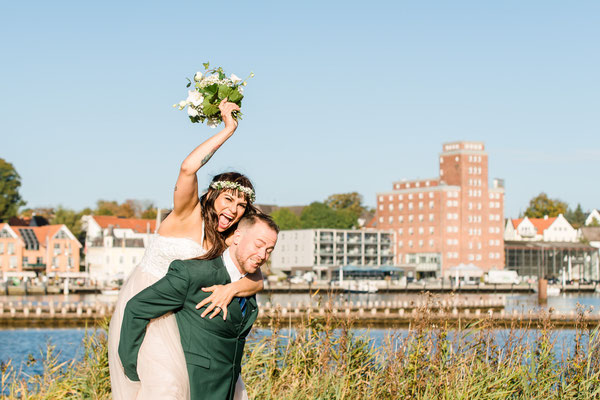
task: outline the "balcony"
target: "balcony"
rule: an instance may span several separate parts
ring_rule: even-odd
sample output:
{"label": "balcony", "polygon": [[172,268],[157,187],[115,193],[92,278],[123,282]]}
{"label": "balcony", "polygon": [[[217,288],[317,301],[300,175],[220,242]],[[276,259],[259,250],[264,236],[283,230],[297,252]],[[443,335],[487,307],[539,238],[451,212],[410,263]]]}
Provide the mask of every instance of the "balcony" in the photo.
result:
{"label": "balcony", "polygon": [[327,242],[328,243],[333,242],[333,235],[331,234],[320,234],[319,239],[319,241],[323,243],[323,242]]}

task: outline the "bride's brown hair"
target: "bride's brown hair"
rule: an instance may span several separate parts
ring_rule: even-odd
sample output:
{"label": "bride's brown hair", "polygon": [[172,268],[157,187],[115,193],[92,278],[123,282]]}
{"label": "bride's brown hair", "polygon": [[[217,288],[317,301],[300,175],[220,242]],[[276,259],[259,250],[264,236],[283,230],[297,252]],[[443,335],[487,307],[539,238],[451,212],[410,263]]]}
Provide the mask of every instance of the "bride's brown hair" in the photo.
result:
{"label": "bride's brown hair", "polygon": [[[237,227],[237,223],[233,225],[224,232],[217,231],[218,223],[218,216],[214,208],[214,203],[218,196],[224,191],[229,191],[238,196],[244,196],[247,201],[247,203],[244,215],[256,213],[257,209],[252,205],[249,197],[247,194],[235,189],[212,189],[209,184],[209,190],[201,196],[200,201],[202,218],[204,222],[205,240],[208,240],[211,246],[207,253],[200,257],[200,259],[211,259],[221,255],[227,247],[225,240],[234,232]],[[250,189],[254,192],[254,187],[247,177],[237,172],[226,172],[213,177],[211,184],[218,181],[226,181],[233,182]]]}

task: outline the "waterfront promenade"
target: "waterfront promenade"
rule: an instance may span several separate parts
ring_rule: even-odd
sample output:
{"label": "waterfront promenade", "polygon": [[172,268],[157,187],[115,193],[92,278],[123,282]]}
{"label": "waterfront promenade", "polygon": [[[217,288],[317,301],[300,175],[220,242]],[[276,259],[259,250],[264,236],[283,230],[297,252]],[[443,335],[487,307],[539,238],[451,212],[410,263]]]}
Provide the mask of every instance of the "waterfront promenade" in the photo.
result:
{"label": "waterfront promenade", "polygon": [[[440,293],[533,293],[538,283],[504,284],[487,284],[482,282],[475,284],[463,284],[456,286],[452,285],[447,281],[422,282],[415,282],[399,285],[395,283],[379,286],[377,293],[408,293],[417,294],[425,292]],[[269,294],[302,293],[328,292],[333,293],[344,293],[349,291],[336,285],[326,283],[302,284],[280,283],[272,284],[266,283],[264,290],[260,293]],[[64,289],[62,286],[21,286],[6,286],[0,289],[4,294],[17,296],[28,295],[62,294]],[[574,293],[590,293],[600,289],[599,284],[592,284],[575,283],[560,286],[561,292]],[[101,293],[103,288],[96,286],[69,286],[69,293]]]}
{"label": "waterfront promenade", "polygon": [[[455,323],[467,322],[489,318],[497,322],[525,326],[549,317],[545,310],[505,309],[505,296],[491,296],[464,300],[460,298],[438,299],[432,296],[420,296],[414,300],[394,301],[330,301],[324,304],[317,304],[306,302],[280,304],[260,303],[258,321],[263,324],[294,325],[300,324],[309,319],[351,319],[357,324],[367,326],[405,326],[417,319],[425,316],[432,321]],[[92,326],[111,315],[114,307],[109,303],[97,301],[93,303],[77,301],[71,302],[67,301],[42,303],[9,301],[0,303],[0,327],[57,327]],[[576,309],[565,313],[552,309],[549,318],[558,326],[572,327],[579,319]],[[585,314],[587,320],[600,323],[600,311]]]}

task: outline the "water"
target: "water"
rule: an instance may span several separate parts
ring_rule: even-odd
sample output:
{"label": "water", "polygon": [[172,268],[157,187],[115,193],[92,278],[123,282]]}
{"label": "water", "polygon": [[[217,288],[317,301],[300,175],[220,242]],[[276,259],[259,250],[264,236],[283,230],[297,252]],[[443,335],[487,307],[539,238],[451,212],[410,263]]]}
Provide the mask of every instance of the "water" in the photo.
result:
{"label": "water", "polygon": [[[22,368],[25,373],[40,373],[42,369],[41,359],[48,343],[55,345],[61,361],[80,360],[83,354],[82,340],[85,334],[85,328],[76,329],[30,328],[26,329],[0,329],[0,361],[5,362],[11,358],[16,368]],[[0,296],[2,302],[43,304],[81,301],[91,305],[96,301],[110,303],[116,300],[113,296],[86,294],[84,295],[71,295],[66,298],[62,295],[34,296]],[[600,295],[596,293],[586,293],[580,294],[572,293],[548,298],[548,302],[543,308],[553,308],[563,313],[575,311],[577,304],[594,308],[596,313],[600,308]],[[505,308],[508,313],[515,309],[525,312],[541,308],[537,303],[537,295],[533,294],[503,295],[499,294],[493,295],[466,294],[458,296],[465,300],[486,299],[501,296],[505,297]],[[269,301],[274,304],[286,304],[310,303],[314,306],[330,299],[327,293],[313,295],[305,294],[289,294],[259,295],[258,300],[263,303]],[[422,297],[412,294],[346,294],[333,296],[336,301],[370,302],[377,301],[413,301]],[[406,329],[364,329],[356,328],[355,333],[368,335],[376,346],[382,345],[387,335],[402,335],[406,333]],[[572,348],[574,330],[557,330],[557,348],[559,352],[568,351]],[[271,334],[267,329],[256,329],[248,341],[259,340],[261,336]],[[497,330],[498,340],[502,343],[502,338],[508,334],[502,330]],[[37,361],[28,365],[29,354]],[[451,295],[435,295],[440,299]],[[528,340],[534,340],[532,335]]]}
{"label": "water", "polygon": [[37,374],[41,373],[43,368],[42,361],[45,357],[48,344],[54,345],[59,362],[68,362],[74,359],[80,360],[83,355],[83,348],[82,341],[85,335],[85,328],[73,329],[60,329],[49,328],[45,329],[31,328],[24,329],[8,329],[0,330],[0,362],[6,363],[9,359],[13,361],[13,367],[18,370],[20,369],[27,374]]}

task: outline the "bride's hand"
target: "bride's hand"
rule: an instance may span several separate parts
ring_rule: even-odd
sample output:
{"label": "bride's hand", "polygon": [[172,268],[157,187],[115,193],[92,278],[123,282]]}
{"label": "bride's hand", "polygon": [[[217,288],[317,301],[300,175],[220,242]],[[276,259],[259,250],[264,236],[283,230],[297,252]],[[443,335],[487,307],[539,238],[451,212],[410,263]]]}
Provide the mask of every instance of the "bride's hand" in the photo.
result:
{"label": "bride's hand", "polygon": [[209,318],[211,319],[216,316],[223,310],[223,319],[226,320],[227,314],[227,307],[231,302],[235,296],[235,290],[230,283],[226,285],[215,285],[201,289],[205,292],[212,292],[211,295],[196,305],[196,309],[200,309],[210,303],[201,315],[203,318],[207,315],[212,312]]}
{"label": "bride's hand", "polygon": [[233,118],[232,113],[234,111],[239,111],[240,107],[236,104],[231,102],[227,102],[227,99],[223,99],[219,105],[219,109],[226,129],[231,129],[233,132],[237,128],[238,122]]}

